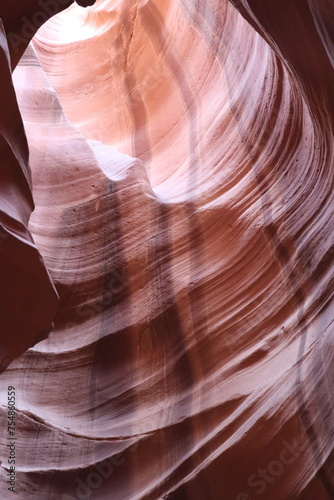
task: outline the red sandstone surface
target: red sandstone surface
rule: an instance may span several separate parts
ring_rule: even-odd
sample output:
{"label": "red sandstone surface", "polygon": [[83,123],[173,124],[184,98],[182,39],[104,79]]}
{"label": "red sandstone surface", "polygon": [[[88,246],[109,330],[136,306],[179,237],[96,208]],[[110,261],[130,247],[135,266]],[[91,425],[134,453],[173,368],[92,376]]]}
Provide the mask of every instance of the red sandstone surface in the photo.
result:
{"label": "red sandstone surface", "polygon": [[[331,399],[334,385],[333,229],[334,7],[332,0],[127,0],[72,1],[68,0],[2,0],[0,11],[0,111],[0,336],[1,342],[0,499],[49,500],[330,500],[334,498],[334,406]],[[15,388],[15,435],[10,434],[8,406],[8,387]],[[10,453],[14,453],[15,472],[10,469]],[[15,492],[9,489],[11,473]]]}

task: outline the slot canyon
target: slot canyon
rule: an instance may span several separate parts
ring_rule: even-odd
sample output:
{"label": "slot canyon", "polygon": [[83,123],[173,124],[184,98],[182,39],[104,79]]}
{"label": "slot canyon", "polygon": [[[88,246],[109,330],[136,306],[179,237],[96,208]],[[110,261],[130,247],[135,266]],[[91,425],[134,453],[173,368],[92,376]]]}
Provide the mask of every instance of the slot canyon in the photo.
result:
{"label": "slot canyon", "polygon": [[0,13],[0,164],[0,411],[0,499],[30,500],[334,500],[334,490],[334,334],[334,0],[54,0],[1,0]]}

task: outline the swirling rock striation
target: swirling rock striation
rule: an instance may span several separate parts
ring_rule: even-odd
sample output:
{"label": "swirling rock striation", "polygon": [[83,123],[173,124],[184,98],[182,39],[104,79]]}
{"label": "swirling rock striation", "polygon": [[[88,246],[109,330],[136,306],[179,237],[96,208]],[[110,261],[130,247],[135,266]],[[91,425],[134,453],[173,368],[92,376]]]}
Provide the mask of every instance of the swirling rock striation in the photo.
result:
{"label": "swirling rock striation", "polygon": [[[29,146],[35,208],[28,226],[59,294],[59,305],[50,336],[18,357],[0,377],[3,398],[8,384],[17,387],[17,433],[20,437],[16,476],[17,497],[22,499],[181,500],[248,500],[260,497],[270,500],[326,500],[334,497],[333,458],[334,413],[331,398],[333,383],[333,24],[333,7],[330,0],[224,1],[155,0],[136,1],[99,0],[92,9],[81,11],[74,5],[41,27],[15,73],[14,81]],[[1,479],[5,486],[6,464],[2,464]],[[2,456],[6,447],[6,437],[0,440]],[[2,406],[1,421],[7,416]]]}

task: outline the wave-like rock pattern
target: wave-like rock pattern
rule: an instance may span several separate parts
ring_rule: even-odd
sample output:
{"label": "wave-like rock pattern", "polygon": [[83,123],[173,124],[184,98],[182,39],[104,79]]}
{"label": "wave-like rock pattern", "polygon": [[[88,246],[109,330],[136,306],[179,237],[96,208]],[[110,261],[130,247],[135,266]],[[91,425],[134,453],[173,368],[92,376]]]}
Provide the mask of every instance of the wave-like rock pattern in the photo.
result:
{"label": "wave-like rock pattern", "polygon": [[[334,498],[333,451],[334,415],[331,394],[334,381],[333,352],[333,5],[330,0],[236,0],[100,1],[92,9],[80,11],[75,5],[43,26],[15,72],[15,87],[28,138],[35,209],[28,226],[58,291],[60,303],[51,335],[16,359],[1,376],[1,426],[5,429],[7,385],[15,386],[17,395],[17,447],[16,497],[22,499],[209,500],[322,500]],[[6,462],[1,465],[1,489],[6,492]],[[0,440],[1,457],[7,456],[5,435]]]}

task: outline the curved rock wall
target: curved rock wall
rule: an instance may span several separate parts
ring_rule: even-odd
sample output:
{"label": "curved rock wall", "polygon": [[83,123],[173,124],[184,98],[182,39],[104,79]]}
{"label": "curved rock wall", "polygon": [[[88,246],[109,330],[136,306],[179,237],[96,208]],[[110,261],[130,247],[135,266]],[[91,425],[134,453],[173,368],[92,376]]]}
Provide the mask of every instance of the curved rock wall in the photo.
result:
{"label": "curved rock wall", "polygon": [[[333,375],[333,7],[330,0],[222,1],[99,0],[92,9],[69,8],[42,27],[15,72],[14,81],[29,146],[35,209],[28,226],[59,294],[59,305],[51,335],[15,360],[0,378],[3,405],[8,385],[16,386],[18,447],[16,477],[17,496],[22,499],[209,500],[322,500],[334,498],[333,457],[334,414],[331,399]],[[2,489],[6,490],[6,463],[1,468]],[[0,440],[1,456],[6,456],[6,436]],[[1,422],[5,422],[6,408],[2,405]]]}
{"label": "curved rock wall", "polygon": [[0,65],[1,69],[0,98],[1,113],[0,120],[0,156],[1,160],[0,183],[0,314],[1,321],[0,332],[0,373],[4,370],[13,360],[46,335],[50,331],[57,306],[57,295],[40,255],[27,228],[30,215],[34,207],[31,190],[31,174],[28,162],[28,147],[14,89],[12,84],[9,49],[3,23],[0,21]]}

